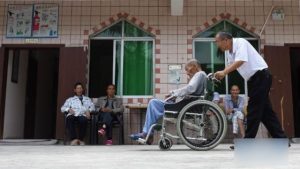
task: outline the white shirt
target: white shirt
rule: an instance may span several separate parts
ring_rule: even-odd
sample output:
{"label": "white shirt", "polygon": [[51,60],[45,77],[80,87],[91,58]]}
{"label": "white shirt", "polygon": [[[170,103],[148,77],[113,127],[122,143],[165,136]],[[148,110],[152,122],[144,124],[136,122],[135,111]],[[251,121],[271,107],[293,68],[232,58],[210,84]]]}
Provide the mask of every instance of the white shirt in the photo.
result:
{"label": "white shirt", "polygon": [[[88,111],[91,112],[95,110],[95,107],[90,98],[85,96],[82,96],[82,101],[80,100],[78,96],[73,96],[66,100],[66,101],[62,107],[61,108],[61,112],[67,112],[71,109],[75,111],[74,117],[75,116],[86,116],[85,113],[86,112]],[[71,115],[70,114],[69,112],[67,116]]]}
{"label": "white shirt", "polygon": [[244,62],[237,70],[240,74],[245,80],[249,80],[251,76],[255,74],[258,70],[264,70],[262,69],[268,68],[268,66],[262,57],[250,43],[246,40],[242,38],[233,38],[232,51],[232,53],[228,50],[225,51],[225,57],[228,59],[228,63],[231,64],[236,61],[244,61]]}
{"label": "white shirt", "polygon": [[178,97],[183,97],[189,95],[195,95],[199,96],[204,94],[204,90],[206,86],[206,82],[207,78],[206,77],[206,73],[204,71],[200,71],[194,74],[194,75],[189,82],[188,85],[185,86],[181,88],[171,91],[172,95]]}

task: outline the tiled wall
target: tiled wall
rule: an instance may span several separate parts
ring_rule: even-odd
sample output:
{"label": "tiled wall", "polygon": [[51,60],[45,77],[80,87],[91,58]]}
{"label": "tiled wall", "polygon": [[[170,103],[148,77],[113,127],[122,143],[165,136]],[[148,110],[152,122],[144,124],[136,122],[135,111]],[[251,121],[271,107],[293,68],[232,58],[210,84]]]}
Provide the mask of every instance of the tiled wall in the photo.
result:
{"label": "tiled wall", "polygon": [[[283,8],[285,13],[285,21],[273,21],[270,19],[261,37],[263,44],[281,45],[285,43],[300,43],[300,12],[298,0],[248,0],[244,1],[240,0],[185,0],[184,16],[170,16],[170,0],[72,0],[54,0],[50,1],[41,1],[44,3],[49,2],[59,3],[59,38],[47,39],[40,39],[40,43],[46,43],[65,44],[68,46],[78,46],[87,45],[88,35],[109,25],[120,18],[124,17],[128,19],[144,29],[151,32],[156,36],[155,85],[156,97],[162,98],[166,92],[177,87],[167,83],[168,75],[167,64],[184,64],[188,59],[192,58],[192,36],[217,21],[223,19],[229,19],[235,22],[249,30],[258,34],[262,27],[272,5],[278,6]],[[25,39],[8,39],[5,37],[6,25],[6,8],[8,4],[14,3],[19,4],[34,3],[38,3],[38,0],[32,1],[25,0],[21,1],[0,1],[0,31],[1,37],[0,44],[17,43],[23,43]],[[147,103],[148,99],[125,99],[125,103],[134,103],[138,102]],[[186,83],[186,77],[183,72],[183,84]]]}

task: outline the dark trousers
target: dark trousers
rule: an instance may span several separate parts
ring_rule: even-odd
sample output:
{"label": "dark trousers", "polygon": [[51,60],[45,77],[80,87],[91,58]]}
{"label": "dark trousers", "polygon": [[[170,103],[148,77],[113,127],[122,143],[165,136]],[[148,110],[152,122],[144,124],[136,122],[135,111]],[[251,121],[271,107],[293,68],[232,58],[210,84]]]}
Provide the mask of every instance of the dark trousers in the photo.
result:
{"label": "dark trousers", "polygon": [[180,101],[176,103],[172,104],[170,104],[166,103],[164,106],[165,110],[172,111],[179,111],[188,104],[192,102],[193,101],[197,100],[199,98],[195,97],[191,97],[193,98],[187,98]]}
{"label": "dark trousers", "polygon": [[248,81],[248,89],[249,95],[248,93],[249,98],[247,110],[248,110],[247,119],[247,127],[245,135],[245,138],[255,138],[259,127],[261,121],[266,127],[273,138],[286,138],[286,136],[275,113],[272,109],[271,103],[269,98],[269,94],[270,88],[272,84],[272,76],[268,70],[264,69],[255,73]]}
{"label": "dark trousers", "polygon": [[[67,126],[69,132],[70,138],[71,140],[76,139],[83,140],[85,136],[86,132],[87,122],[88,121],[86,117],[84,116],[77,116],[77,117],[73,115],[69,115],[66,120]],[[79,134],[77,135],[76,129],[76,125],[78,125],[79,129]]]}
{"label": "dark trousers", "polygon": [[106,136],[108,140],[112,139],[112,122],[114,121],[118,121],[118,119],[116,115],[111,112],[102,112],[100,111],[99,115],[98,120],[102,125],[105,124],[106,126]]}

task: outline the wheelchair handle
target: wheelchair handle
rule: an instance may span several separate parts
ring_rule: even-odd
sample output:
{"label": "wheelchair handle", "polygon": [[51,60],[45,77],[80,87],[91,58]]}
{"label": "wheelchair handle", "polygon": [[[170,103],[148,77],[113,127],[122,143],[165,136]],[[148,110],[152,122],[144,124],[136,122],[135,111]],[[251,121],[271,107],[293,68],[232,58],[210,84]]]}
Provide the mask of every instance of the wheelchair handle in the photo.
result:
{"label": "wheelchair handle", "polygon": [[222,82],[216,78],[214,73],[210,73],[207,75],[207,79],[215,83],[215,82],[220,83]]}

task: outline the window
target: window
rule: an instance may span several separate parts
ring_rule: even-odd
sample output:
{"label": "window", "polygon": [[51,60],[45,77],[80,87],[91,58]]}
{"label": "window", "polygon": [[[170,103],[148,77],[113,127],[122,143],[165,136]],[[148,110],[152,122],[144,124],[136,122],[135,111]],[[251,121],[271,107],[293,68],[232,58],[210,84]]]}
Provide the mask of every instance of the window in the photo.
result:
{"label": "window", "polygon": [[[122,20],[99,33],[92,35],[90,43],[91,43],[90,61],[98,60],[98,64],[90,63],[90,96],[101,95],[105,94],[96,91],[97,86],[92,84],[94,81],[94,84],[101,83],[99,79],[101,78],[91,71],[97,69],[99,73],[100,68],[104,72],[108,72],[103,76],[110,76],[105,79],[110,79],[107,83],[111,82],[117,86],[117,95],[126,96],[153,96],[153,80],[154,40],[154,36],[129,23],[128,21]],[[106,50],[112,51],[111,54],[104,55]],[[113,58],[111,59],[107,59],[104,63],[105,57]],[[98,46],[92,45],[97,43],[99,44]],[[108,46],[109,42],[110,41],[112,45]],[[103,79],[102,82],[106,80]],[[94,79],[98,78],[98,80]]]}
{"label": "window", "polygon": [[[214,38],[217,32],[222,31],[226,31],[231,33],[235,37],[241,37],[247,40],[253,45],[255,49],[259,50],[259,39],[254,35],[248,32],[231,22],[227,20],[223,20],[213,26],[202,32],[194,36],[193,49],[193,54],[195,58],[200,62],[203,70],[207,73],[219,71],[224,69],[227,62],[225,58],[224,53],[218,50],[214,42]],[[214,90],[222,94],[228,94],[231,86],[234,85],[240,86],[241,94],[247,94],[247,84],[243,78],[239,74],[236,70],[228,75],[226,77],[220,85],[216,86]]]}

